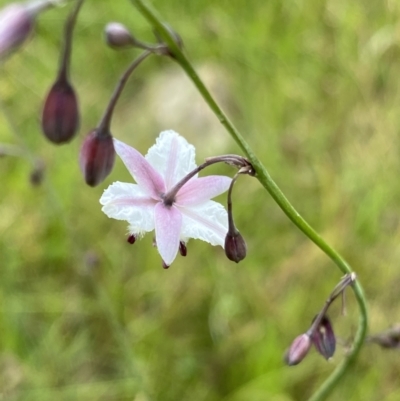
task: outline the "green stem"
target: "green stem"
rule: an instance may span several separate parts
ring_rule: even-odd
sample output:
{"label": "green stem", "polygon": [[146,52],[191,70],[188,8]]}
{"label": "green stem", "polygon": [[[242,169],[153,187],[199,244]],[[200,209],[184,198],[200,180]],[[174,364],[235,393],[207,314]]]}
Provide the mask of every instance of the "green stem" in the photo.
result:
{"label": "green stem", "polygon": [[[256,177],[291,221],[333,261],[344,274],[353,272],[351,267],[338,252],[329,245],[304,219],[296,210],[282,192],[245,140],[214,99],[194,69],[192,65],[175,42],[170,32],[165,26],[155,10],[143,0],[130,0],[138,10],[159,33],[172,52],[174,58],[186,73],[216,116],[248,158],[256,172]],[[368,315],[366,301],[361,284],[357,280],[352,287],[360,310],[359,326],[355,337],[352,349],[344,360],[322,384],[320,388],[312,395],[309,401],[320,401],[326,399],[355,360],[363,344],[366,335],[368,323]]]}

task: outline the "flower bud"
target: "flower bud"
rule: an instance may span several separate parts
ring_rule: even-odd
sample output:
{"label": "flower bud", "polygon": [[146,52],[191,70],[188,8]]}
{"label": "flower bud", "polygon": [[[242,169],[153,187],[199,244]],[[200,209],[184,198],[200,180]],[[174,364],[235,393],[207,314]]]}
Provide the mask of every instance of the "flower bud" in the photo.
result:
{"label": "flower bud", "polygon": [[4,8],[0,13],[0,60],[4,58],[15,49],[22,45],[29,36],[33,29],[34,25],[34,16],[25,5],[19,4],[11,4]]}
{"label": "flower bud", "polygon": [[95,129],[87,136],[82,146],[80,154],[80,167],[86,182],[90,186],[95,186],[102,182],[111,172],[115,161],[115,151],[111,134],[105,135],[100,135],[97,129]]}
{"label": "flower bud", "polygon": [[309,334],[302,334],[295,338],[288,350],[286,351],[284,359],[286,363],[290,366],[297,365],[305,358],[309,351],[312,343]]}
{"label": "flower bud", "polygon": [[242,260],[246,257],[247,250],[247,246],[243,236],[236,230],[232,232],[228,232],[225,238],[225,253],[228,258],[229,259],[237,263]]}
{"label": "flower bud", "polygon": [[334,354],[336,347],[336,339],[333,330],[332,326],[328,317],[324,316],[321,321],[318,327],[312,335],[312,341],[315,347],[320,354],[326,358],[324,359],[330,359]]}
{"label": "flower bud", "polygon": [[68,142],[75,136],[79,126],[79,114],[77,97],[73,88],[66,79],[58,79],[51,88],[45,101],[42,116],[42,128],[45,135],[50,141],[56,144],[60,144]]}
{"label": "flower bud", "polygon": [[135,43],[135,39],[129,31],[123,24],[115,22],[111,22],[106,25],[104,32],[107,45],[113,48],[124,48],[133,46]]}

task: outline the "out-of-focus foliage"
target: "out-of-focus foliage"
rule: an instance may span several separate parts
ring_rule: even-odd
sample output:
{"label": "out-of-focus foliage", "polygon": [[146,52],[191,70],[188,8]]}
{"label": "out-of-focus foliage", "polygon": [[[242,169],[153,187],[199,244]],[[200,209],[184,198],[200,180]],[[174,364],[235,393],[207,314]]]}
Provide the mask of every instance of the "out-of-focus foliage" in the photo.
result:
{"label": "out-of-focus foliage", "polygon": [[[233,207],[237,226],[249,245],[247,258],[238,264],[228,261],[222,250],[194,240],[188,244],[188,256],[179,258],[165,271],[149,235],[131,247],[126,241],[126,223],[109,219],[102,213],[98,201],[105,187],[115,180],[131,180],[120,161],[105,183],[93,189],[85,185],[79,169],[78,154],[84,136],[97,124],[119,76],[139,50],[112,51],[102,41],[102,28],[110,21],[124,22],[138,38],[153,41],[152,30],[128,1],[86,0],[76,25],[71,77],[79,96],[82,116],[80,135],[70,144],[56,148],[41,135],[39,119],[44,98],[55,77],[60,49],[60,33],[70,6],[48,11],[37,19],[36,34],[25,47],[0,67],[0,143],[18,146],[26,157],[7,156],[0,159],[0,399],[34,401],[60,400],[261,401],[305,400],[342,359],[356,331],[358,311],[350,290],[347,299],[348,316],[342,317],[336,303],[330,314],[339,341],[334,359],[328,363],[314,351],[296,368],[283,365],[284,350],[298,334],[304,332],[341,275],[333,263],[292,225],[254,178],[241,177],[235,186]],[[370,307],[372,332],[382,331],[399,319],[398,297],[400,238],[399,132],[400,128],[400,5],[399,1],[297,0],[235,0],[225,1],[160,0],[153,2],[168,23],[182,36],[189,58],[300,213],[351,263],[365,288]],[[111,129],[114,135],[145,153],[161,130],[172,128],[197,146],[198,162],[210,155],[240,152],[173,60],[153,57],[137,69],[118,104]],[[376,345],[366,345],[354,367],[331,399],[396,401],[400,398],[398,351],[381,351]],[[44,162],[45,175],[41,186],[31,186],[32,158]],[[218,174],[235,173],[226,166],[213,167]]]}

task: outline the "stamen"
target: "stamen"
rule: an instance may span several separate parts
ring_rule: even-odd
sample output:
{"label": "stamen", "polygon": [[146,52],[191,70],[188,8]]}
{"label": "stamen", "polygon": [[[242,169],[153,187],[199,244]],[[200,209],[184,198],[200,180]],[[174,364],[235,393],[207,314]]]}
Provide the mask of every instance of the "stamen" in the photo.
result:
{"label": "stamen", "polygon": [[136,236],[132,234],[128,236],[127,241],[130,244],[134,244],[136,241]]}
{"label": "stamen", "polygon": [[186,244],[182,241],[180,241],[179,246],[179,251],[181,255],[181,256],[185,257],[187,254],[187,249]]}

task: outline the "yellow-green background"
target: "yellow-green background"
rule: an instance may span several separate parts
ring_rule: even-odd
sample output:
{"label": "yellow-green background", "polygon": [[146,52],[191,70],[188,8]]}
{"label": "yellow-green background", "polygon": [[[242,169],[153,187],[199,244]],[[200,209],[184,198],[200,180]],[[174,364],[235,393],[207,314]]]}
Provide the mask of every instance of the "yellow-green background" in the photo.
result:
{"label": "yellow-green background", "polygon": [[[103,44],[102,29],[108,21],[123,21],[140,39],[154,40],[149,26],[127,0],[113,1],[85,0],[76,28],[71,75],[80,100],[82,119],[79,136],[68,146],[52,146],[41,134],[39,121],[43,99],[56,74],[62,26],[70,6],[48,11],[39,17],[34,38],[0,68],[0,143],[21,146],[33,157],[42,160],[46,167],[43,185],[34,188],[29,181],[32,166],[28,158],[2,157],[0,165],[0,400],[34,401],[61,400],[212,401],[305,400],[343,358],[357,328],[358,309],[350,290],[347,295],[347,316],[341,316],[339,302],[330,312],[339,344],[334,359],[328,363],[314,351],[297,367],[286,367],[281,360],[284,352],[295,336],[306,330],[341,275],[331,261],[294,227],[254,178],[241,177],[234,189],[235,222],[248,243],[248,257],[238,265],[227,260],[222,249],[197,241],[189,241],[187,258],[178,257],[169,270],[163,270],[150,234],[132,247],[126,243],[126,223],[106,218],[97,200],[111,182],[132,180],[119,159],[107,180],[96,188],[85,186],[76,160],[84,136],[98,121],[120,74],[139,50],[112,51]],[[158,0],[153,3],[184,40],[186,51],[205,81],[295,207],[352,265],[365,289],[369,302],[371,332],[382,331],[399,320],[400,198],[399,170],[400,90],[400,3],[396,0],[232,0],[228,1]],[[112,126],[113,135],[145,153],[161,130],[174,129],[196,145],[198,162],[211,155],[240,152],[173,60],[153,57],[137,69],[118,104]],[[368,345],[332,396],[331,400],[400,400],[399,353]],[[229,175],[235,171],[221,165],[209,171]]]}

